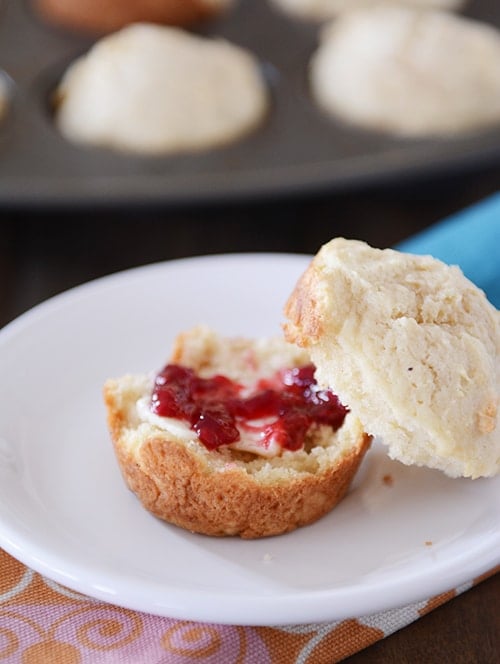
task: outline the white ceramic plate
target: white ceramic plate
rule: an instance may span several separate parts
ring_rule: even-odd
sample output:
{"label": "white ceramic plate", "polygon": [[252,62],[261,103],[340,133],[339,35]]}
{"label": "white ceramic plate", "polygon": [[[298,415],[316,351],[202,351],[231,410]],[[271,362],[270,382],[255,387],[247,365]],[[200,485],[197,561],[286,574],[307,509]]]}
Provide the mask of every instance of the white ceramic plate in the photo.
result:
{"label": "white ceramic plate", "polygon": [[211,538],[195,535],[160,522],[144,511],[122,482],[106,430],[100,387],[107,377],[162,367],[176,332],[202,321],[228,334],[278,334],[283,303],[306,264],[307,257],[263,254],[186,259],[129,271],[88,284],[53,299],[25,314],[0,332],[0,545],[27,565],[70,588],[122,606],[171,617],[238,624],[281,624],[332,620],[379,611],[422,599],[468,581],[500,562],[500,477],[488,480],[451,480],[439,473],[392,463],[377,444],[368,455],[349,495],[337,509],[316,524],[285,536],[256,541]]}

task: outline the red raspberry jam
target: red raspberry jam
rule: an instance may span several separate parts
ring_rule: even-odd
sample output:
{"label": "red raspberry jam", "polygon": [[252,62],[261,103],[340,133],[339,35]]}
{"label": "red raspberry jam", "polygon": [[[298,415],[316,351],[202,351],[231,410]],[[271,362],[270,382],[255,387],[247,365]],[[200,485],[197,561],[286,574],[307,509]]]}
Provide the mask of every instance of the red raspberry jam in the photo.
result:
{"label": "red raspberry jam", "polygon": [[[331,391],[319,389],[314,378],[315,367],[311,364],[298,368],[284,369],[267,379],[259,380],[250,394],[246,387],[219,374],[207,379],[198,376],[192,369],[169,363],[156,377],[151,399],[151,411],[157,415],[186,421],[202,443],[210,450],[236,442],[240,439],[240,430],[260,430],[260,444],[266,449],[273,440],[283,448],[292,451],[302,448],[307,430],[314,424],[328,425],[335,430],[341,426],[348,411]],[[260,420],[267,420],[271,423],[254,424]]]}

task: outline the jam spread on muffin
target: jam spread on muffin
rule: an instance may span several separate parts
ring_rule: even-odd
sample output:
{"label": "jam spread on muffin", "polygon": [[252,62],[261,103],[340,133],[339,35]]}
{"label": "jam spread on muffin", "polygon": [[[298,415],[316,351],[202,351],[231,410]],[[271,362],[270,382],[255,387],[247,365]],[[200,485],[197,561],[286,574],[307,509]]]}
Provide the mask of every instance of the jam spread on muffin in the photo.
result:
{"label": "jam spread on muffin", "polygon": [[199,377],[193,369],[174,364],[167,364],[156,377],[150,403],[150,409],[156,416],[184,420],[206,448],[213,450],[221,446],[237,443],[244,435],[248,435],[264,449],[278,448],[294,451],[302,448],[306,432],[314,425],[328,425],[335,431],[341,426],[348,411],[331,391],[319,388],[314,377],[315,365],[283,369],[269,378],[260,379],[251,389],[222,375],[205,378]]}

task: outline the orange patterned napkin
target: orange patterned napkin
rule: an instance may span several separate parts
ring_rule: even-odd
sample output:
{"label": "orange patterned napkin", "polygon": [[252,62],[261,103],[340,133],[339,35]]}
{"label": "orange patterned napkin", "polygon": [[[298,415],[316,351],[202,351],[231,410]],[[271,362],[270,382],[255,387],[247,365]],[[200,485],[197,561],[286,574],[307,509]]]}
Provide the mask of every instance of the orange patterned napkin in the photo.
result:
{"label": "orange patterned napkin", "polygon": [[69,590],[32,571],[0,549],[0,663],[5,664],[217,664],[230,661],[245,664],[331,664],[342,660],[405,626],[499,570],[498,568],[483,576],[448,592],[418,603],[370,616],[327,623],[282,627],[247,627],[206,624],[170,619],[132,611],[94,600]]}

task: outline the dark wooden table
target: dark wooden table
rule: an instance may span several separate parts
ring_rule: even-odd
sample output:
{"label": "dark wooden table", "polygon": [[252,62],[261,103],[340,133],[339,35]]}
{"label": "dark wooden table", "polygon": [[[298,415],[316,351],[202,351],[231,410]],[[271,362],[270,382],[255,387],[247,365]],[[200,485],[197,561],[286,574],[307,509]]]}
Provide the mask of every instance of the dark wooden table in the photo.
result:
{"label": "dark wooden table", "polygon": [[[178,257],[240,251],[316,252],[320,245],[336,235],[365,239],[376,247],[388,246],[500,189],[500,167],[464,174],[454,174],[373,188],[333,193],[324,192],[294,198],[259,201],[242,200],[228,204],[214,204],[209,207],[150,208],[91,210],[0,210],[0,325],[4,324],[33,305],[61,291],[96,277],[134,266]],[[351,664],[371,663],[398,664],[410,663],[491,664],[500,661],[500,579],[497,575],[429,614],[403,630],[347,660]]]}

